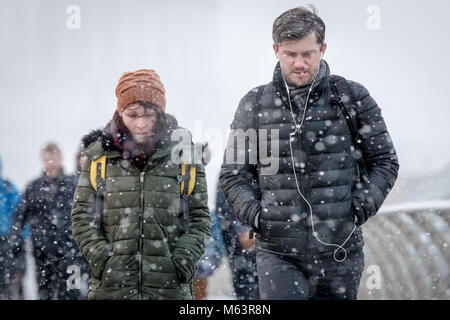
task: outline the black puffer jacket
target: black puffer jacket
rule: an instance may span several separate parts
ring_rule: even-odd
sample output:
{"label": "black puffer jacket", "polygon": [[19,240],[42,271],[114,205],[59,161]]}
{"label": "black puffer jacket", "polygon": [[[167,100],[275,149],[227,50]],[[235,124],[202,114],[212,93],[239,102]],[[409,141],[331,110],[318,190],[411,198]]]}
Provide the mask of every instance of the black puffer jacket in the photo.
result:
{"label": "black puffer jacket", "polygon": [[16,215],[15,226],[16,232],[20,234],[25,224],[29,223],[31,228],[31,237],[36,257],[41,250],[60,258],[59,262],[64,273],[66,267],[74,263],[80,259],[79,251],[72,234],[70,216],[72,206],[72,202],[77,180],[76,176],[70,176],[62,173],[58,177],[52,178],[44,174],[40,177],[29,184],[26,189]]}
{"label": "black puffer jacket", "polygon": [[[369,182],[355,183],[358,177],[350,130],[342,112],[339,112],[330,86],[330,71],[325,62],[326,75],[314,86],[301,130],[293,138],[292,143],[296,172],[301,192],[311,204],[315,230],[321,241],[341,245],[354,228],[356,214],[360,225],[377,212],[394,184],[399,168],[396,152],[377,104],[362,85],[348,80],[353,100],[357,104],[359,129],[362,136],[361,150],[369,171]],[[224,157],[220,179],[228,201],[242,222],[250,226],[257,232],[257,247],[264,250],[289,255],[300,255],[317,252],[333,252],[337,247],[322,245],[312,234],[310,212],[307,203],[302,199],[297,190],[291,162],[289,136],[295,127],[291,114],[279,64],[275,68],[273,80],[268,85],[251,90],[240,102],[231,126],[233,130],[251,128],[268,129],[268,152],[263,152],[261,140],[257,166],[250,163],[248,151],[256,148],[249,138],[244,150],[236,150],[230,139],[227,152],[244,152],[246,156],[245,164],[227,164]],[[347,251],[363,246],[362,232],[359,225],[345,247]],[[272,154],[272,162],[279,161],[279,169],[275,174],[263,175],[261,171]],[[292,103],[294,113],[299,124],[303,113]],[[259,100],[258,115],[254,117],[259,88],[263,90]],[[278,156],[270,151],[279,142]],[[279,129],[279,139],[272,133],[270,129]],[[243,134],[237,131],[231,139]],[[258,228],[253,227],[258,216]]]}

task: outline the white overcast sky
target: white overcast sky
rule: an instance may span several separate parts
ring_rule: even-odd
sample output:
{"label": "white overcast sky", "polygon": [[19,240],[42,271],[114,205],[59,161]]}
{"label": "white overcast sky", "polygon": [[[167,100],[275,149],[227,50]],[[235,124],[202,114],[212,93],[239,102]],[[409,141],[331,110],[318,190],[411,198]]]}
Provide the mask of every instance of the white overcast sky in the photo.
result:
{"label": "white overcast sky", "polygon": [[[116,107],[115,87],[122,72],[143,68],[153,68],[159,73],[167,91],[167,112],[174,114],[181,125],[191,130],[196,141],[208,140],[214,147],[225,143],[226,133],[240,98],[253,87],[270,81],[276,60],[272,50],[271,32],[273,20],[284,11],[305,2],[288,0],[266,1],[255,0],[127,1],[48,0],[26,1],[0,0],[0,154],[4,163],[3,175],[13,181],[21,189],[40,172],[39,150],[46,141],[53,140],[60,144],[64,151],[66,172],[73,172],[75,163],[74,157],[81,137],[92,129],[103,127],[110,119]],[[308,1],[316,6],[327,27],[326,41],[328,48],[324,58],[330,65],[332,72],[364,84],[381,107],[400,159],[400,176],[435,174],[449,162],[450,156],[448,125],[450,110],[447,95],[449,91],[450,49],[448,31],[450,27],[450,2],[445,0],[412,1],[400,0],[351,0],[339,1]],[[215,197],[214,190],[223,150],[215,150],[213,161],[207,168],[211,205]],[[71,4],[80,8],[80,29],[68,30],[67,20],[74,15],[67,11]],[[375,5],[380,11],[380,29],[369,28],[367,23],[373,15],[367,9]]]}

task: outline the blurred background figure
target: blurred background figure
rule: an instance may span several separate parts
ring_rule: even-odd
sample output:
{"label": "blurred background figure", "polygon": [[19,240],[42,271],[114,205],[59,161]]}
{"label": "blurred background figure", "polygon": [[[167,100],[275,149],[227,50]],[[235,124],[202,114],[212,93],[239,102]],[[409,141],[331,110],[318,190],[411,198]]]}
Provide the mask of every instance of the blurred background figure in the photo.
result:
{"label": "blurred background figure", "polygon": [[88,159],[87,156],[81,147],[80,147],[77,153],[76,160],[76,172],[74,176],[75,176],[76,180],[78,180],[81,170],[82,167]]}
{"label": "blurred background figure", "polygon": [[[25,259],[23,250],[13,252],[11,233],[14,218],[14,214],[20,202],[21,198],[19,192],[13,183],[7,180],[2,177],[2,160],[0,156],[0,300],[23,299],[22,281],[25,271]],[[30,234],[25,230],[21,239]]]}
{"label": "blurred background figure", "polygon": [[259,300],[259,291],[256,264],[255,239],[254,235],[250,240],[250,229],[240,223],[236,216],[228,205],[223,191],[218,182],[217,186],[216,205],[216,214],[222,230],[225,251],[231,271],[233,286],[237,300]]}
{"label": "blurred background figure", "polygon": [[203,300],[207,299],[208,281],[209,279],[220,266],[223,254],[223,240],[221,226],[214,211],[210,209],[211,224],[211,238],[205,248],[205,253],[201,257],[197,264],[197,269],[194,277],[193,286],[194,300]]}
{"label": "blurred background figure", "polygon": [[[64,174],[62,163],[62,152],[56,143],[49,142],[42,148],[41,153],[43,172],[41,176],[30,183],[27,187],[17,212],[15,224],[15,233],[20,234],[25,224],[29,223],[31,227],[32,251],[35,260],[39,300],[54,300],[83,299],[82,280],[82,269],[79,265],[79,252],[72,236],[70,214],[77,177]],[[18,240],[16,247],[22,246]]]}

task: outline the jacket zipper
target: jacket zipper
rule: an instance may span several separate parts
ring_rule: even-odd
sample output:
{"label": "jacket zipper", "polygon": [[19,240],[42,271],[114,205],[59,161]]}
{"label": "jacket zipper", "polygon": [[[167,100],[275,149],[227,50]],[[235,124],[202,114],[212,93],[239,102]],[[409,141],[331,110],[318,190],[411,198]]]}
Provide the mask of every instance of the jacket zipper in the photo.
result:
{"label": "jacket zipper", "polygon": [[[300,149],[300,154],[304,155],[299,159],[300,163],[303,163],[304,165],[305,174],[302,173],[302,169],[300,164],[299,173],[299,187],[302,194],[307,198],[307,191],[308,193],[307,187],[306,176],[309,175],[309,169],[307,164],[308,160],[307,149],[307,141],[305,141],[305,124],[304,122],[301,129],[300,127],[300,138],[298,142]],[[307,206],[304,200],[300,196],[300,214],[302,214],[304,210],[307,214],[307,220],[310,214],[309,211],[309,206]],[[309,236],[306,236],[305,251],[309,247],[310,241]],[[299,109],[299,115],[301,115],[303,111],[304,106]],[[294,174],[297,174],[294,165]],[[307,226],[308,223],[306,219],[305,225]]]}
{"label": "jacket zipper", "polygon": [[[304,149],[302,145],[302,142],[304,138],[304,124],[300,130],[300,137],[298,145],[299,145],[301,151]],[[283,101],[281,93],[283,91],[280,89],[278,89],[277,93],[282,102],[288,111],[290,110],[289,102]],[[301,167],[300,169],[300,178],[301,178],[299,182],[300,191],[304,194],[303,180],[304,180],[301,175]],[[304,200],[302,199],[301,198],[300,207],[302,209]],[[299,110],[299,115],[302,114],[303,109],[301,109],[296,108]],[[296,170],[294,165],[294,172],[292,173],[296,174]],[[306,157],[304,163],[306,169]],[[286,95],[286,98],[289,99],[289,96]],[[294,112],[294,116],[296,116],[296,115]],[[304,159],[299,159],[299,160],[303,160]],[[302,161],[299,163],[304,162]]]}
{"label": "jacket zipper", "polygon": [[[310,191],[309,184],[309,179],[310,169],[308,165],[308,161],[309,161],[307,152],[309,151],[308,147],[308,142],[304,140],[305,125],[304,123],[300,131],[300,142],[299,140],[300,151],[306,151],[302,153],[305,155],[302,160],[304,164],[305,168],[305,174],[303,175],[300,167],[300,189],[305,198],[308,198],[308,194]],[[312,241],[312,233],[307,233],[305,248],[308,251],[309,246]],[[310,214],[309,210],[309,206],[306,205],[306,207],[303,199],[301,199],[300,206],[301,209],[306,208],[307,217],[308,219]],[[279,96],[285,106],[289,110],[288,102],[282,100],[281,95],[282,89],[275,85],[279,92]],[[302,114],[303,110],[299,109],[299,114]],[[294,165],[294,174],[296,174],[295,169]],[[303,181],[307,179],[308,181]],[[306,221],[306,226],[308,224]],[[286,97],[289,99],[289,96]]]}
{"label": "jacket zipper", "polygon": [[[308,170],[307,159],[307,154],[305,146],[307,143],[305,140],[305,124],[303,124],[300,133],[300,139],[299,143],[301,154],[303,155],[300,160],[304,165],[303,169],[300,165],[299,171],[300,181],[300,189],[305,198],[307,198],[306,187],[306,174]],[[309,206],[306,205],[305,201],[301,197],[301,213],[306,212],[307,214],[305,223],[306,227],[308,224],[309,212]],[[309,243],[309,235],[306,238],[306,244],[305,249],[307,250]],[[305,173],[302,173],[304,169]]]}
{"label": "jacket zipper", "polygon": [[143,236],[143,227],[144,205],[144,177],[145,173],[143,170],[140,174],[140,201],[141,205],[140,224],[139,240],[138,255],[139,266],[138,273],[138,286],[139,300],[142,300],[142,264]]}
{"label": "jacket zipper", "polygon": [[[303,139],[305,137],[302,137],[303,145],[302,145],[304,152],[305,173],[303,176],[304,183],[303,186],[304,192],[304,196],[306,199],[310,199],[309,195],[310,193],[310,166],[308,165],[309,159],[308,155],[309,155],[308,141]],[[312,231],[312,227],[311,225],[310,230],[312,232],[306,232],[307,235],[306,240],[306,244],[305,249],[307,253],[308,251],[311,243],[313,239]],[[310,219],[310,215],[314,214],[313,213],[308,211],[311,210],[307,204],[306,207],[307,219]],[[310,202],[311,209],[312,211],[312,205]],[[311,218],[314,219],[314,216]],[[306,223],[307,227],[308,223]]]}

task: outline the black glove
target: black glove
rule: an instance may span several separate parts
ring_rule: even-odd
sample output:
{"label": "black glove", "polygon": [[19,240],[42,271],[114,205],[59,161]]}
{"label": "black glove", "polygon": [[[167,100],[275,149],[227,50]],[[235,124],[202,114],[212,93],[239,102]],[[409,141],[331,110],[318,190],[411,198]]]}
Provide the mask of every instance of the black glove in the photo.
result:
{"label": "black glove", "polygon": [[365,213],[364,210],[363,206],[360,203],[356,198],[353,198],[352,202],[352,206],[355,218],[356,218],[355,224],[358,226],[360,226],[366,222],[368,218]]}

